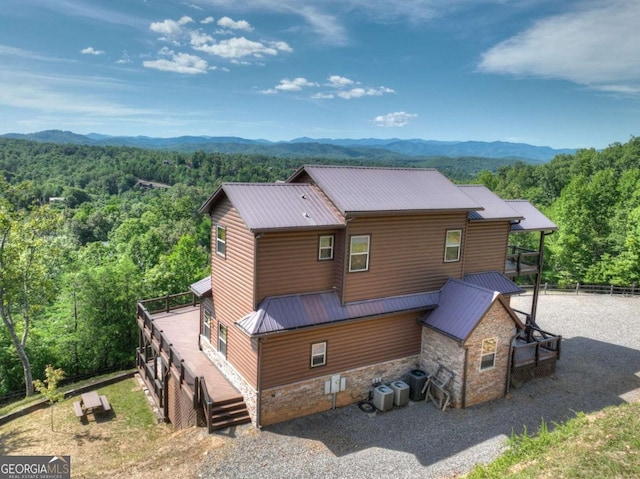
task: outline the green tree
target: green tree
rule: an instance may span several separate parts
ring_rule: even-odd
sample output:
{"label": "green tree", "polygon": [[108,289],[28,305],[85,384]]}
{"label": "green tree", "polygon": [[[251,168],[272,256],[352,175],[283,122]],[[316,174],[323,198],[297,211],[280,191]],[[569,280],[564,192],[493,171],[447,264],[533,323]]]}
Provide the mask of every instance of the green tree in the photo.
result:
{"label": "green tree", "polygon": [[51,412],[51,430],[54,431],[53,412],[53,407],[55,403],[61,401],[64,397],[64,393],[58,391],[58,383],[65,377],[63,369],[55,369],[50,365],[46,365],[45,372],[46,379],[43,381],[39,380],[35,380],[33,384],[36,390],[48,400]]}
{"label": "green tree", "polygon": [[34,315],[51,299],[53,291],[53,271],[59,250],[55,235],[61,223],[61,215],[45,206],[38,206],[30,208],[21,207],[19,199],[23,192],[21,187],[13,187],[0,180],[0,315],[22,365],[27,397],[34,393],[31,365],[26,349],[30,329]]}

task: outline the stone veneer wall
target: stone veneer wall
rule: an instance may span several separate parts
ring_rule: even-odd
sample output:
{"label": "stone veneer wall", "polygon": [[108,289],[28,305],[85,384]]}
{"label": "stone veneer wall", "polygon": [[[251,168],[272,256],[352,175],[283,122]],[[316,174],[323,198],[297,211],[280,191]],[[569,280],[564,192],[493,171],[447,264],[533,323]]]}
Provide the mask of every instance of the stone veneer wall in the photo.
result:
{"label": "stone veneer wall", "polygon": [[[516,333],[516,326],[506,309],[499,301],[495,301],[480,323],[464,344],[468,349],[467,372],[467,388],[465,406],[470,406],[505,396],[506,391],[507,372],[510,366],[509,362],[512,338]],[[494,367],[480,371],[482,339],[497,338],[496,358]]]}
{"label": "stone veneer wall", "polygon": [[[261,406],[260,425],[264,426],[331,409],[333,404],[333,395],[324,395],[325,382],[330,379],[332,375],[328,375],[308,380],[263,390],[261,398]],[[336,407],[340,407],[369,398],[369,393],[373,390],[372,379],[380,377],[384,383],[404,378],[409,371],[417,367],[419,363],[419,356],[409,357],[354,369],[340,373],[341,377],[346,378],[346,390],[336,394]]]}
{"label": "stone veneer wall", "polygon": [[443,366],[453,373],[453,377],[448,389],[451,394],[451,407],[462,407],[465,359],[465,350],[462,344],[428,327],[423,327],[420,363],[422,368],[429,374],[435,372],[439,364]]}
{"label": "stone veneer wall", "polygon": [[200,344],[202,351],[234,386],[237,388],[242,395],[254,426],[258,427],[257,419],[257,393],[255,389],[245,381],[243,377],[227,362],[211,344],[209,341],[200,336]]}

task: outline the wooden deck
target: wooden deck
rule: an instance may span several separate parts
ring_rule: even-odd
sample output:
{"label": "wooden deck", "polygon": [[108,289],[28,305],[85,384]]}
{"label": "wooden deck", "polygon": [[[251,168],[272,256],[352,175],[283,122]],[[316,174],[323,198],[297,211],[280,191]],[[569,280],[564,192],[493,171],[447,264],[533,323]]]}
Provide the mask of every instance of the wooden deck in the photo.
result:
{"label": "wooden deck", "polygon": [[154,325],[161,330],[167,340],[177,352],[194,375],[204,377],[209,395],[215,403],[243,397],[237,390],[199,348],[199,306],[188,306],[182,308],[174,309],[168,312],[160,312],[151,314]]}

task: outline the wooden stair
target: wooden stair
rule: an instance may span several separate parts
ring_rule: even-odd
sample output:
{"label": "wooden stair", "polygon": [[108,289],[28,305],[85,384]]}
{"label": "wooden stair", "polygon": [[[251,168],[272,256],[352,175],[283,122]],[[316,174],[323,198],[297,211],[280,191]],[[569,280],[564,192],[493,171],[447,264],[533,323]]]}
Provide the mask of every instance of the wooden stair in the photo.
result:
{"label": "wooden stair", "polygon": [[250,416],[242,397],[234,398],[214,403],[211,409],[211,420],[209,428],[209,432],[251,422]]}

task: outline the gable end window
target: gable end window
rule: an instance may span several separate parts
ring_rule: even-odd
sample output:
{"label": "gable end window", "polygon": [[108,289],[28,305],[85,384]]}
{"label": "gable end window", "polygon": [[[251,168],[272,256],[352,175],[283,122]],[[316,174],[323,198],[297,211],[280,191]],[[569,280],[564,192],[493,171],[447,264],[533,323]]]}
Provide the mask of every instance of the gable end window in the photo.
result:
{"label": "gable end window", "polygon": [[327,235],[325,236],[320,236],[319,241],[319,249],[318,260],[332,260],[334,257],[334,235]]}
{"label": "gable end window", "polygon": [[444,262],[456,262],[460,260],[462,230],[447,230],[446,234],[445,249]]}
{"label": "gable end window", "polygon": [[370,239],[370,235],[360,235],[358,236],[352,236],[350,240],[349,271],[350,272],[368,271],[369,267]]}
{"label": "gable end window", "polygon": [[484,339],[482,342],[481,360],[480,367],[480,371],[485,370],[493,368],[495,365],[496,354],[497,348],[497,338],[493,338],[489,339]]}
{"label": "gable end window", "polygon": [[315,343],[311,345],[311,368],[315,367],[322,366],[326,364],[327,354],[327,342]]}
{"label": "gable end window", "polygon": [[226,255],[226,228],[220,225],[216,225],[216,253],[224,258]]}

